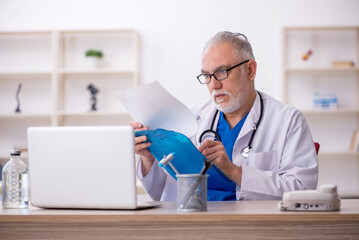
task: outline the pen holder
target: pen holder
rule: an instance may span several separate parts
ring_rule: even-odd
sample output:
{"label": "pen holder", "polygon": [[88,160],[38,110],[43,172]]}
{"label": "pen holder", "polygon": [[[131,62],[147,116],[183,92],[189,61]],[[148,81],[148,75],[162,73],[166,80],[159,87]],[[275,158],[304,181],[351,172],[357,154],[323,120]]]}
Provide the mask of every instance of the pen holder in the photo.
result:
{"label": "pen holder", "polygon": [[207,211],[207,181],[208,175],[194,174],[180,174],[176,175],[177,179],[177,211]]}

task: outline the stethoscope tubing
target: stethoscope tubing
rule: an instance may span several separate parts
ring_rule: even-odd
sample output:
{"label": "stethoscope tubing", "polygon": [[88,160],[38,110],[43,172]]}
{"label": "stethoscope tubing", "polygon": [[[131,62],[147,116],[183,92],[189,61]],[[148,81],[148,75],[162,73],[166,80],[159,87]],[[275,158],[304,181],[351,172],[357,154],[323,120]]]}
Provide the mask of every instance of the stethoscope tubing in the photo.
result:
{"label": "stethoscope tubing", "polygon": [[[252,150],[252,142],[256,133],[257,130],[261,122],[263,114],[263,100],[261,94],[258,92],[257,92],[260,98],[260,114],[258,120],[252,133],[249,141],[247,147],[245,147],[242,151],[242,156],[244,157],[248,157],[248,155]],[[218,141],[221,141],[221,139],[219,135],[214,129],[214,124],[216,119],[219,112],[217,109],[212,120],[211,127],[211,128],[206,130],[200,135],[199,140],[200,145],[202,142],[203,136],[207,133],[213,133]]]}
{"label": "stethoscope tubing", "polygon": [[260,114],[254,130],[252,134],[248,143],[248,148],[251,149],[252,147],[252,142],[255,135],[256,131],[258,128],[262,119],[263,111],[263,102],[261,94],[258,92],[257,92],[260,98]]}

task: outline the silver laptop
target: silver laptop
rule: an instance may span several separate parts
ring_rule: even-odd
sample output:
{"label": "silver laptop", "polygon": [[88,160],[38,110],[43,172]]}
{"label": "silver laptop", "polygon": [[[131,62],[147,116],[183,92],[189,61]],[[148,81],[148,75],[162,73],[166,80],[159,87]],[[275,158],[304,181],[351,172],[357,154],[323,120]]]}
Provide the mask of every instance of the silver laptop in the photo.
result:
{"label": "silver laptop", "polygon": [[134,146],[134,133],[132,127],[128,126],[100,127],[29,127],[28,132],[28,140],[30,187],[30,198],[31,204],[37,207],[52,208],[120,209],[134,209],[160,206],[155,202],[146,202],[139,204],[137,201]]}

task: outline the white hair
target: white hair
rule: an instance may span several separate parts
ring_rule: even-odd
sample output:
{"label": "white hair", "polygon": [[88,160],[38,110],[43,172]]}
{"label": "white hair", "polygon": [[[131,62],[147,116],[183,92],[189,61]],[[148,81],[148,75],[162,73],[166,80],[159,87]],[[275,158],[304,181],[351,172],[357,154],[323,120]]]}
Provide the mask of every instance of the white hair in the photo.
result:
{"label": "white hair", "polygon": [[251,45],[245,35],[240,33],[234,33],[227,31],[223,31],[218,33],[210,39],[207,42],[203,51],[203,55],[206,51],[206,50],[215,45],[221,44],[224,43],[231,43],[237,54],[238,58],[239,61],[244,60],[252,59],[255,60]]}

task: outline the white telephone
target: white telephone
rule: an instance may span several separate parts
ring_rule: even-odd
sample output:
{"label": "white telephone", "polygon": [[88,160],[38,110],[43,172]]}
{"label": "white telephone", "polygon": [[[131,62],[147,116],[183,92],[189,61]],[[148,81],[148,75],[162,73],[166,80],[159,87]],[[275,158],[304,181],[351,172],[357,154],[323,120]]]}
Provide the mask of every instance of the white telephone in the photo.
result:
{"label": "white telephone", "polygon": [[287,192],[283,194],[283,200],[278,203],[278,209],[282,211],[335,211],[340,209],[341,200],[337,192],[337,186],[330,184],[320,185],[319,191],[315,190],[307,190]]}

